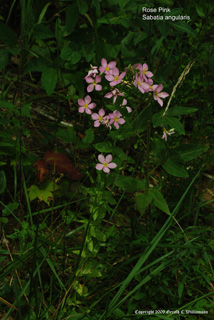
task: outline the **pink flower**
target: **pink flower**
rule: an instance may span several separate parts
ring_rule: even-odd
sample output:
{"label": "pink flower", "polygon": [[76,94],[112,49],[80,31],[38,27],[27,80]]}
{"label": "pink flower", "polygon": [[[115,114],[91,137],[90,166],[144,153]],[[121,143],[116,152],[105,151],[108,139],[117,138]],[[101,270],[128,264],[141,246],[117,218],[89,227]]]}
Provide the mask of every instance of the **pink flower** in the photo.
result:
{"label": "pink flower", "polygon": [[111,154],[108,154],[106,157],[106,159],[101,153],[98,157],[98,159],[100,163],[96,165],[96,169],[98,170],[102,170],[106,173],[110,174],[110,169],[113,169],[117,167],[117,164],[110,161],[114,160],[113,159]]}
{"label": "pink flower", "polygon": [[159,98],[165,98],[169,96],[169,94],[165,92],[161,92],[163,88],[163,85],[161,84],[159,85],[155,85],[151,86],[153,87],[153,94],[154,100],[157,100],[158,102],[161,106],[162,107],[163,105],[163,101]]}
{"label": "pink flower", "polygon": [[102,73],[109,74],[111,74],[112,69],[115,68],[116,64],[116,62],[115,61],[111,61],[108,65],[107,62],[107,60],[103,58],[102,57],[101,64],[102,66],[99,67],[99,71]]}
{"label": "pink flower", "polygon": [[94,127],[99,127],[102,122],[103,124],[103,121],[105,113],[104,109],[100,109],[98,113],[97,115],[97,113],[93,113],[92,115],[92,119],[95,120],[94,125]]}
{"label": "pink flower", "polygon": [[139,64],[138,67],[139,71],[140,69],[141,74],[145,81],[147,81],[147,77],[150,78],[153,76],[153,73],[149,71],[148,70],[148,66],[145,62],[142,67],[142,64]]}
{"label": "pink flower", "polygon": [[94,103],[89,103],[91,102],[91,98],[88,94],[83,101],[83,99],[78,99],[78,103],[80,106],[78,110],[80,113],[84,113],[84,110],[87,114],[91,114],[92,113],[91,110],[92,109],[96,107],[96,104]]}
{"label": "pink flower", "polygon": [[147,83],[149,87],[147,90],[144,91],[148,92],[153,91],[153,80],[152,79],[148,79],[147,82]]}
{"label": "pink flower", "polygon": [[126,121],[122,118],[119,118],[123,115],[118,111],[117,110],[113,111],[113,113],[110,113],[109,116],[110,120],[110,124],[112,124],[112,122],[117,129],[119,128],[119,124],[124,124],[125,122]]}
{"label": "pink flower", "polygon": [[115,68],[112,69],[112,74],[109,74],[105,75],[105,77],[108,81],[112,81],[110,83],[111,86],[114,86],[120,83],[125,76],[126,74],[126,72],[122,72],[120,76],[119,73],[119,69],[115,67]]}
{"label": "pink flower", "polygon": [[136,75],[138,74],[136,72],[134,83],[133,81],[134,86],[136,86],[142,93],[146,93],[144,92],[149,89],[149,85],[143,81],[145,80],[140,76]]}
{"label": "pink flower", "polygon": [[167,135],[170,135],[175,133],[174,128],[169,130],[169,131],[166,130],[164,126],[163,130],[163,134],[162,139],[166,139],[164,140],[167,141]]}
{"label": "pink flower", "polygon": [[94,77],[95,77],[98,72],[97,68],[99,67],[96,66],[91,66],[91,71],[90,69],[86,77],[85,78],[85,79],[91,76]]}
{"label": "pink flower", "polygon": [[116,87],[112,92],[109,92],[103,97],[110,98],[113,96],[113,103],[115,103],[117,98],[117,96],[124,96],[124,94],[120,92]]}
{"label": "pink flower", "polygon": [[85,79],[87,83],[91,83],[87,88],[87,92],[92,92],[94,89],[95,87],[95,90],[100,91],[102,90],[102,86],[98,84],[97,83],[101,82],[101,78],[100,76],[96,76],[95,79],[91,77],[86,77],[86,79]]}
{"label": "pink flower", "polygon": [[129,114],[130,112],[131,114],[132,110],[129,106],[126,106],[127,105],[127,100],[125,99],[123,99],[123,101],[121,105],[121,107],[125,106],[127,107],[126,108]]}

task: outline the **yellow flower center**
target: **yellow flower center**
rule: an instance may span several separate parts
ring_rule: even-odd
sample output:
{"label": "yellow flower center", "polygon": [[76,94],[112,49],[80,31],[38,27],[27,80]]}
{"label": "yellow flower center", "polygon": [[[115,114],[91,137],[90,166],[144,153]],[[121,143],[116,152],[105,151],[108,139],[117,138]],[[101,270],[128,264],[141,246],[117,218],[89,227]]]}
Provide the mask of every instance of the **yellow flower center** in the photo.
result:
{"label": "yellow flower center", "polygon": [[120,78],[117,76],[116,76],[114,77],[114,81],[116,81]]}
{"label": "yellow flower center", "polygon": [[95,81],[94,79],[92,84],[95,86],[97,83]]}
{"label": "yellow flower center", "polygon": [[110,70],[108,66],[106,66],[105,70],[108,71]]}
{"label": "yellow flower center", "polygon": [[107,165],[107,162],[103,162],[103,166],[106,167],[107,167],[108,163]]}
{"label": "yellow flower center", "polygon": [[102,116],[99,116],[99,121],[102,122],[103,118]]}
{"label": "yellow flower center", "polygon": [[158,97],[158,93],[156,92],[155,91],[155,96]]}
{"label": "yellow flower center", "polygon": [[137,83],[139,86],[141,84],[139,80],[138,79]]}
{"label": "yellow flower center", "polygon": [[114,119],[115,122],[118,122],[118,118],[116,116]]}
{"label": "yellow flower center", "polygon": [[84,108],[88,109],[86,108],[88,108],[88,104],[85,103],[84,106]]}

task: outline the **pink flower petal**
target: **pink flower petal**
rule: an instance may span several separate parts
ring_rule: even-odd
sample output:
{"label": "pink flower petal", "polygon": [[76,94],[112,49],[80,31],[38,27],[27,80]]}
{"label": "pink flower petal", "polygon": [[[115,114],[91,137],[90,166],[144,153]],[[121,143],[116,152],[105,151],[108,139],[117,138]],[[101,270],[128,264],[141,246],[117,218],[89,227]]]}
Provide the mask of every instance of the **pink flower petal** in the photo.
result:
{"label": "pink flower petal", "polygon": [[104,109],[100,109],[99,114],[102,118],[105,114],[105,113]]}
{"label": "pink flower petal", "polygon": [[85,108],[83,107],[81,107],[77,110],[81,113],[84,113]]}
{"label": "pink flower petal", "polygon": [[156,90],[158,93],[163,90],[163,85],[161,84],[157,86],[159,87],[156,88]]}
{"label": "pink flower petal", "polygon": [[124,124],[125,122],[125,120],[121,118],[118,120],[119,124]]}
{"label": "pink flower petal", "polygon": [[88,104],[91,102],[91,98],[88,94],[85,98],[85,103]]}
{"label": "pink flower petal", "polygon": [[114,126],[118,129],[119,129],[119,126],[117,122],[114,122]]}
{"label": "pink flower petal", "polygon": [[96,84],[97,83],[101,82],[101,77],[100,76],[96,76],[95,79]]}
{"label": "pink flower petal", "polygon": [[114,95],[112,94],[114,93],[110,92],[108,93],[103,97],[110,98]]}
{"label": "pink flower petal", "polygon": [[147,77],[151,78],[153,75],[153,73],[149,71],[147,71],[146,74]]}
{"label": "pink flower petal", "polygon": [[91,109],[92,109],[96,107],[96,104],[94,103],[92,103],[87,106]]}
{"label": "pink flower petal", "polygon": [[120,81],[121,80],[125,77],[126,73],[127,72],[122,72],[120,76],[119,77]]}
{"label": "pink flower petal", "polygon": [[94,127],[99,127],[100,125],[100,121],[98,120],[97,119],[94,123]]}
{"label": "pink flower petal", "polygon": [[84,106],[85,103],[83,99],[78,99],[78,103],[80,106]]}
{"label": "pink flower petal", "polygon": [[109,64],[109,68],[111,69],[115,68],[116,64],[116,62],[115,61],[111,61]]}
{"label": "pink flower petal", "polygon": [[161,98],[165,98],[169,96],[169,94],[165,92],[162,92],[157,95]]}
{"label": "pink flower petal", "polygon": [[109,163],[108,166],[110,169],[113,169],[117,167],[117,164],[112,162],[113,163]]}
{"label": "pink flower petal", "polygon": [[108,167],[104,167],[103,170],[105,173],[109,173],[110,171],[110,169]]}
{"label": "pink flower petal", "polygon": [[105,158],[101,153],[98,157],[98,160],[101,162],[99,163],[103,163],[105,160]]}
{"label": "pink flower petal", "polygon": [[96,167],[97,170],[102,170],[103,169],[103,165],[101,164],[97,164]]}
{"label": "pink flower petal", "polygon": [[92,92],[94,88],[94,86],[95,85],[91,84],[87,87],[87,92]]}
{"label": "pink flower petal", "polygon": [[114,79],[113,75],[109,74],[108,74],[106,75],[105,76],[106,80],[111,81]]}
{"label": "pink flower petal", "polygon": [[92,114],[91,110],[88,108],[86,108],[85,111],[87,114]]}
{"label": "pink flower petal", "polygon": [[102,90],[102,86],[100,85],[95,85],[95,90],[100,91]]}
{"label": "pink flower petal", "polygon": [[95,120],[99,119],[99,115],[97,113],[93,113],[92,115],[92,119]]}
{"label": "pink flower petal", "polygon": [[112,155],[110,154],[109,153],[106,157],[106,162],[109,163],[112,161]]}
{"label": "pink flower petal", "polygon": [[107,60],[104,58],[102,58],[101,61],[101,65],[105,68],[107,64]]}
{"label": "pink flower petal", "polygon": [[91,77],[86,77],[86,79],[85,79],[87,83],[91,83],[95,80]]}
{"label": "pink flower petal", "polygon": [[162,108],[163,104],[163,102],[158,96],[157,102],[158,100],[158,102],[161,106]]}

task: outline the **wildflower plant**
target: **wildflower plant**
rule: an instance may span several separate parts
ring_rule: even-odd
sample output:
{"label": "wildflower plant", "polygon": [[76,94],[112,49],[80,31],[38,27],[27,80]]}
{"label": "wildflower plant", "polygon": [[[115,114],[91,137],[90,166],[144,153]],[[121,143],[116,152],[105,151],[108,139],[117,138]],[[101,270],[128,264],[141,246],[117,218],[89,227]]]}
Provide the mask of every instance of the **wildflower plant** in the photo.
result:
{"label": "wildflower plant", "polygon": [[[155,74],[151,72],[147,63],[130,65],[123,70],[118,69],[116,61],[108,61],[102,57],[100,66],[92,66],[85,77],[88,95],[83,99],[78,99],[79,109],[79,113],[85,113],[88,118],[88,122],[92,128],[86,131],[95,132],[95,141],[98,140],[94,145],[96,152],[101,152],[101,154],[97,155],[95,167],[100,172],[105,174],[117,176],[116,186],[121,187],[125,190],[137,191],[146,189],[145,195],[136,195],[136,205],[141,214],[145,211],[141,197],[146,197],[147,206],[152,201],[160,209],[169,214],[170,211],[166,202],[159,190],[151,190],[150,185],[150,163],[151,153],[155,158],[155,166],[161,166],[169,174],[180,177],[189,177],[184,165],[182,166],[180,159],[185,158],[179,148],[173,147],[171,152],[168,146],[167,156],[163,156],[166,151],[165,143],[173,145],[173,139],[185,134],[184,126],[180,121],[180,116],[188,112],[182,108],[173,108],[169,109],[169,102],[164,111],[164,103],[169,94],[163,90],[163,84],[155,83]],[[143,160],[142,164],[144,173],[140,182],[137,178],[120,175],[120,170],[127,170],[130,164],[136,163],[132,158],[125,155],[130,152],[126,148],[138,148],[138,145],[143,146],[139,152]],[[122,141],[128,141],[132,139],[131,143],[124,144]],[[134,167],[134,171],[143,169],[139,167]],[[175,160],[179,158],[179,163]],[[160,198],[158,203],[156,198]],[[114,156],[115,162],[112,162]],[[180,165],[180,171],[177,169]],[[92,100],[97,102],[91,103]],[[195,153],[194,157],[198,155]],[[168,138],[173,135],[169,140]]]}

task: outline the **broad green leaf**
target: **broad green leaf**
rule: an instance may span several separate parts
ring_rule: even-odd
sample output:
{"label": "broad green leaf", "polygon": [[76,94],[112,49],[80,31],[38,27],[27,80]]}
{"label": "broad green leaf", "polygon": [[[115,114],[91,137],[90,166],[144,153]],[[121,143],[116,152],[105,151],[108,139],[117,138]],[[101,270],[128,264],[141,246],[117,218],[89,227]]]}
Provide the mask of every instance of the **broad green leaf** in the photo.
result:
{"label": "broad green leaf", "polygon": [[114,45],[109,44],[104,45],[106,46],[106,49],[108,53],[108,56],[111,58],[117,58],[121,47],[121,44],[116,44],[118,45],[114,44]]}
{"label": "broad green leaf", "polygon": [[185,161],[189,161],[197,157],[201,154],[203,150],[202,151],[202,146],[201,144],[197,144],[192,143],[188,144],[182,144],[178,146],[175,150],[175,152],[177,152],[182,160]]}
{"label": "broad green leaf", "polygon": [[136,204],[137,208],[141,215],[143,215],[144,214],[147,207],[151,202],[153,198],[152,195],[151,191],[149,190],[148,190],[144,193],[140,193],[136,194],[135,199]]}
{"label": "broad green leaf", "polygon": [[38,197],[40,189],[37,187],[39,186],[33,185],[28,189],[29,191],[29,195],[30,201],[32,201],[36,199]]}
{"label": "broad green leaf", "polygon": [[17,40],[17,36],[15,32],[7,25],[0,21],[0,40],[4,43],[11,47],[14,47],[16,44]]}
{"label": "broad green leaf", "polygon": [[78,10],[76,2],[75,2],[67,8],[66,13],[66,22],[65,24],[67,32],[72,33],[73,30],[77,22],[79,13],[78,14]]}
{"label": "broad green leaf", "polygon": [[16,107],[11,103],[6,101],[0,101],[0,108],[4,108],[7,109],[12,110]]}
{"label": "broad green leaf", "polygon": [[145,181],[142,181],[136,178],[123,176],[121,176],[116,180],[115,184],[116,186],[121,188],[125,190],[126,191],[130,192],[134,192],[142,190],[146,189],[145,188]]}
{"label": "broad green leaf", "polygon": [[1,49],[0,52],[0,69],[4,69],[6,67],[10,60],[10,56],[8,50],[4,49]]}
{"label": "broad green leaf", "polygon": [[92,263],[87,263],[82,267],[84,268],[81,268],[77,274],[78,277],[81,277],[85,275],[92,277],[101,277],[102,275],[102,273],[98,270],[94,268]]}
{"label": "broad green leaf", "polygon": [[9,215],[15,210],[19,207],[19,203],[8,203],[10,204],[6,205],[2,211],[4,215]]}
{"label": "broad green leaf", "polygon": [[162,211],[168,214],[169,215],[171,214],[167,203],[160,191],[156,189],[152,189],[154,190],[151,190],[152,198],[153,196],[153,201],[154,205]]}
{"label": "broad green leaf", "polygon": [[168,124],[170,128],[174,128],[176,132],[177,131],[180,134],[185,134],[185,130],[183,125],[177,118],[165,116],[163,119],[164,121],[163,120],[164,125]]}
{"label": "broad green leaf", "polygon": [[84,0],[78,0],[77,3],[77,4],[79,11],[80,14],[85,14],[87,12],[88,8],[87,2]]}
{"label": "broad green leaf", "polygon": [[182,107],[172,107],[174,108],[169,108],[166,114],[166,116],[176,116],[180,115],[189,114],[197,111],[199,109],[194,108]]}
{"label": "broad green leaf", "polygon": [[72,42],[68,42],[62,50],[60,55],[63,60],[65,60],[69,61],[73,64],[76,64],[80,60],[82,55],[78,45]]}
{"label": "broad green leaf", "polygon": [[137,117],[135,123],[136,130],[139,132],[141,132],[145,131],[148,126],[148,122],[150,118],[150,107],[146,108],[141,112],[140,113]]}
{"label": "broad green leaf", "polygon": [[45,89],[48,96],[51,96],[52,92],[53,93],[57,83],[57,69],[55,68],[47,68],[42,74],[41,80],[42,84]]}
{"label": "broad green leaf", "polygon": [[39,40],[51,38],[55,37],[54,31],[53,33],[50,28],[47,26],[43,24],[38,24],[36,25],[35,26],[33,32],[33,37],[37,40]]}
{"label": "broad green leaf", "polygon": [[89,128],[85,133],[86,135],[82,140],[83,143],[86,144],[91,144],[94,140],[94,133],[93,128]]}
{"label": "broad green leaf", "polygon": [[190,25],[183,21],[175,21],[173,22],[169,22],[172,27],[176,30],[181,32],[182,33],[186,33],[194,37],[196,36],[196,32],[190,27]]}
{"label": "broad green leaf", "polygon": [[163,110],[159,112],[154,114],[152,117],[153,126],[155,127],[162,126],[163,122],[163,113],[164,111]]}
{"label": "broad green leaf", "polygon": [[179,164],[175,162],[171,159],[168,159],[166,163],[163,165],[162,166],[164,170],[170,174],[177,177],[182,177],[187,178],[189,176],[185,168]]}
{"label": "broad green leaf", "polygon": [[0,223],[6,223],[4,224],[8,223],[9,219],[8,221],[8,218],[4,217],[0,217]]}
{"label": "broad green leaf", "polygon": [[99,151],[100,152],[107,152],[105,153],[110,152],[112,152],[112,146],[110,142],[99,142],[101,143],[97,143],[94,145],[95,149]]}
{"label": "broad green leaf", "polygon": [[76,133],[73,127],[68,127],[70,128],[61,129],[60,127],[57,131],[56,136],[62,140],[63,142],[68,143],[74,143],[78,140],[77,139]]}
{"label": "broad green leaf", "polygon": [[88,294],[88,288],[84,285],[86,284],[81,284],[76,280],[73,286],[74,290],[82,297],[87,296]]}
{"label": "broad green leaf", "polygon": [[0,194],[1,194],[5,191],[6,187],[6,178],[5,173],[2,169],[0,172]]}

